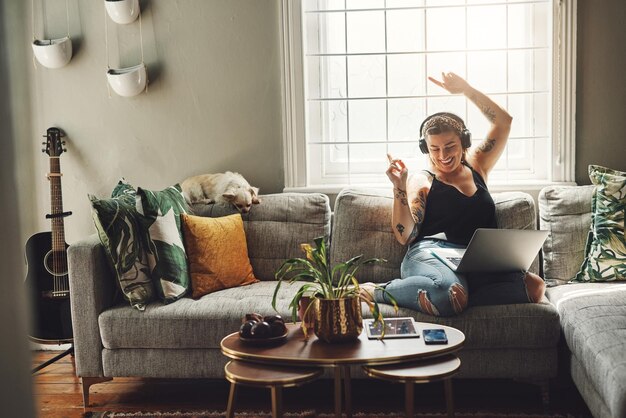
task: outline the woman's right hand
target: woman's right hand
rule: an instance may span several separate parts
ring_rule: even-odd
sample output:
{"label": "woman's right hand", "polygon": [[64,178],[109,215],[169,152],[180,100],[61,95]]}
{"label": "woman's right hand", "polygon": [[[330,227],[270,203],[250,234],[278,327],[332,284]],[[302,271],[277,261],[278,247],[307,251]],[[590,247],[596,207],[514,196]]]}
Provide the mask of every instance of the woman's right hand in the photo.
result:
{"label": "woman's right hand", "polygon": [[408,176],[408,170],[402,160],[398,159],[394,159],[389,153],[387,155],[389,162],[389,166],[386,172],[387,177],[389,178],[395,188],[406,191],[406,184]]}

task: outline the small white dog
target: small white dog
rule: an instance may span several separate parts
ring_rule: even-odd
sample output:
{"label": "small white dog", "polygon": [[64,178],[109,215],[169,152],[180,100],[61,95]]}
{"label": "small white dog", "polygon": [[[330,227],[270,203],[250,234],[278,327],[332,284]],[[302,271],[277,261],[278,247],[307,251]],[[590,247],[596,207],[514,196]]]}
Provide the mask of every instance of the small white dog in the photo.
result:
{"label": "small white dog", "polygon": [[238,173],[228,171],[224,173],[206,174],[190,177],[181,182],[181,186],[185,199],[189,204],[196,203],[204,203],[208,204],[218,202],[232,203],[240,212],[246,213],[250,211],[251,205],[260,203],[258,196],[259,188],[250,186],[243,176]]}

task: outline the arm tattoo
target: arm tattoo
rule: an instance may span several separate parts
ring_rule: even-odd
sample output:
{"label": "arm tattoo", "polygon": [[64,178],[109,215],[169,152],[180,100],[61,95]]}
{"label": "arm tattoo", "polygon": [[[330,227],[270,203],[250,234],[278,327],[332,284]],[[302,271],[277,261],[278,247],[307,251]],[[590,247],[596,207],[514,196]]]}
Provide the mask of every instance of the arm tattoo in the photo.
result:
{"label": "arm tattoo", "polygon": [[411,213],[415,224],[406,242],[413,242],[419,233],[420,227],[423,222],[425,215],[426,199],[427,193],[423,190],[419,190],[418,195],[411,203]]}
{"label": "arm tattoo", "polygon": [[494,123],[496,118],[496,114],[494,110],[489,107],[489,105],[482,103],[479,101],[479,97],[477,95],[473,94],[470,98],[479,108],[485,117],[492,123]]}
{"label": "arm tattoo", "polygon": [[496,118],[496,114],[494,110],[489,107],[488,105],[480,104],[479,107],[485,117],[492,123],[494,123]]}
{"label": "arm tattoo", "polygon": [[411,201],[411,213],[416,224],[419,225],[423,222],[425,214],[426,194],[423,190],[420,190],[417,197]]}
{"label": "arm tattoo", "polygon": [[407,194],[406,192],[396,188],[394,188],[395,196],[395,198],[399,199],[402,205],[407,206],[408,204],[407,198]]}
{"label": "arm tattoo", "polygon": [[486,153],[490,151],[494,148],[496,140],[494,139],[487,139],[482,143],[481,143],[477,150],[477,151],[481,152]]}
{"label": "arm tattoo", "polygon": [[396,228],[400,234],[401,235],[402,235],[405,229],[404,225],[403,225],[399,223],[396,226]]}

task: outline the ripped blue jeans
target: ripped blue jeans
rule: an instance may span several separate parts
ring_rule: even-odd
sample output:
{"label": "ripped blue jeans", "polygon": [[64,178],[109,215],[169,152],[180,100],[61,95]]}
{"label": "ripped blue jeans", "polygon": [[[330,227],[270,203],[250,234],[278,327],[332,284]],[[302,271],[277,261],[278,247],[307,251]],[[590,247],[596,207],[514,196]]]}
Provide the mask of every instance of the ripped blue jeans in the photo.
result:
{"label": "ripped blue jeans", "polygon": [[[436,239],[424,239],[410,246],[401,265],[401,278],[393,280],[381,286],[394,297],[399,306],[408,308],[434,316],[452,316],[461,313],[467,306],[490,305],[530,302],[524,280],[525,272],[456,274],[427,250],[433,248],[465,248],[463,246]],[[376,302],[391,303],[383,291],[377,289],[374,295]]]}

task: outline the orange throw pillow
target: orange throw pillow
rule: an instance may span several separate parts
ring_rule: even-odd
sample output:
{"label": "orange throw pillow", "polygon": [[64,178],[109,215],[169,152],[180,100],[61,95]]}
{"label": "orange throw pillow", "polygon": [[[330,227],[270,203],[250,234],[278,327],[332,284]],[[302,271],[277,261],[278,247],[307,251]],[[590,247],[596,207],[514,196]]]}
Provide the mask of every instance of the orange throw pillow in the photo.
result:
{"label": "orange throw pillow", "polygon": [[192,297],[197,298],[212,292],[232,287],[247,285],[259,281],[255,277],[248,257],[247,244],[241,215],[237,214],[216,218],[204,217],[182,214],[182,220],[184,244],[188,259],[191,279]]}

